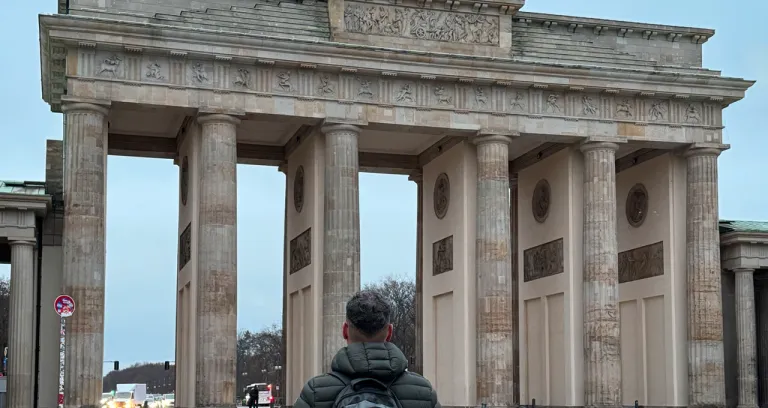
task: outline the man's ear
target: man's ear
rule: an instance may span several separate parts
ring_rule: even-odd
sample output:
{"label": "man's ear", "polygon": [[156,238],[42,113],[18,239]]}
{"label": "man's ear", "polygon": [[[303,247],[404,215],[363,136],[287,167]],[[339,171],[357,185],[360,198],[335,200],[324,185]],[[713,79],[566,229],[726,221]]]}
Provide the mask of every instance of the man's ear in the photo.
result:
{"label": "man's ear", "polygon": [[342,333],[343,339],[348,341],[349,339],[349,326],[347,322],[345,321],[342,326]]}
{"label": "man's ear", "polygon": [[386,342],[390,342],[392,337],[393,331],[393,325],[388,323],[387,330]]}

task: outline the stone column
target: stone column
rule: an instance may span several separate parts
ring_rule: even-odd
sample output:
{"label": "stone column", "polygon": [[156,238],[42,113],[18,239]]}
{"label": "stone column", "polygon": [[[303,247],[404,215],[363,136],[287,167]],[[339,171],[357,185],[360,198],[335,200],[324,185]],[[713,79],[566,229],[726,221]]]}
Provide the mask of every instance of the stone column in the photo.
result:
{"label": "stone column", "polygon": [[237,228],[236,131],[240,120],[232,116],[220,114],[211,114],[198,117],[202,130],[199,160],[200,171],[198,213],[199,224],[197,277],[196,378],[195,407],[233,407],[236,390],[237,296]]}
{"label": "stone column", "polygon": [[417,186],[417,199],[416,258],[415,303],[416,325],[415,348],[415,358],[414,367],[410,370],[423,375],[423,174],[422,170],[418,170],[409,177],[409,180],[414,181]]}
{"label": "stone column", "polygon": [[754,269],[735,269],[735,300],[737,335],[738,369],[738,381],[739,388],[738,408],[757,408],[757,365],[756,324],[755,308],[754,273]]}
{"label": "stone column", "polygon": [[726,405],[724,370],[723,323],[722,316],[720,249],[719,241],[718,210],[717,160],[722,149],[722,145],[694,145],[685,152],[687,163],[687,207],[686,236],[688,324],[689,407],[722,407]]}
{"label": "stone column", "polygon": [[513,359],[513,369],[514,403],[519,405],[520,379],[519,333],[519,292],[518,247],[519,232],[518,227],[518,174],[510,174],[510,224],[511,270],[512,294],[512,327],[513,347],[512,351]]}
{"label": "stone column", "polygon": [[508,150],[511,139],[505,135],[478,136],[473,140],[477,147],[477,187],[476,244],[477,324],[476,341],[477,363],[477,404],[486,404],[491,407],[503,407],[512,406],[514,401],[513,370],[513,320],[512,315],[513,287],[510,275],[511,267],[509,185],[509,169]]}
{"label": "stone column", "polygon": [[76,306],[75,313],[66,320],[66,339],[64,385],[64,408],[99,407],[103,385],[103,346],[106,234],[106,190],[108,111],[105,107],[86,103],[66,103],[62,108],[66,121],[64,141],[64,197],[65,209],[62,248],[63,254],[62,291],[74,299]]}
{"label": "stone column", "polygon": [[585,373],[584,384],[584,405],[588,407],[597,406],[621,407],[621,371],[618,274],[615,152],[619,148],[615,143],[601,142],[588,142],[581,145],[584,158],[584,174],[583,197],[584,203],[583,250],[584,364]]}
{"label": "stone column", "polygon": [[281,342],[282,348],[280,378],[278,398],[283,398],[277,402],[286,407],[290,403],[286,400],[287,392],[287,378],[288,362],[287,358],[288,352],[288,336],[293,334],[289,332],[287,312],[288,306],[288,297],[287,284],[289,271],[288,242],[288,233],[287,229],[288,223],[290,181],[286,168],[288,164],[284,163],[278,167],[278,171],[284,174],[286,179],[285,188],[284,211],[284,225],[283,248],[283,264],[282,279],[283,283],[282,296],[282,337]]}
{"label": "stone column", "polygon": [[759,305],[757,308],[757,328],[758,354],[758,362],[757,366],[759,387],[759,397],[760,399],[759,406],[764,408],[768,406],[768,282],[762,281],[759,286],[758,299]]}
{"label": "stone column", "polygon": [[326,371],[330,369],[332,360],[336,353],[345,343],[341,335],[341,330],[345,317],[346,304],[350,297],[360,289],[360,246],[358,138],[360,129],[354,125],[336,124],[322,126],[325,137],[324,228],[322,327],[323,333],[322,369]]}
{"label": "stone column", "polygon": [[8,402],[10,408],[33,408],[34,368],[34,331],[35,327],[34,290],[35,271],[34,266],[34,242],[26,241],[11,241],[11,248],[10,304],[8,346],[9,350],[8,363]]}

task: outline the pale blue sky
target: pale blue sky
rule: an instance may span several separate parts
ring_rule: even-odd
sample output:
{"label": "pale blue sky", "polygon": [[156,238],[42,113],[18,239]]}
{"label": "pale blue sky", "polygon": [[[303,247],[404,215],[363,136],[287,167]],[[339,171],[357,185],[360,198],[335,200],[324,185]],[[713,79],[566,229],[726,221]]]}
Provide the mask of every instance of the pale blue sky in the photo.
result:
{"label": "pale blue sky", "polygon": [[[124,362],[174,360],[175,294],[178,169],[168,160],[110,157],[108,166],[107,275],[105,341],[105,359]],[[768,220],[764,156],[768,151],[768,132],[760,124],[768,115],[768,39],[759,33],[768,12],[768,2],[753,0],[675,0],[616,1],[528,0],[524,10],[529,11],[710,28],[718,33],[704,45],[704,67],[721,70],[728,76],[759,80],[743,100],[725,110],[725,141],[733,147],[720,158],[720,218]],[[57,0],[7,1],[0,16],[0,38],[5,38],[0,85],[0,179],[21,180],[44,180],[45,139],[62,139],[62,115],[52,113],[41,97],[39,51],[38,13],[56,13]],[[274,167],[238,166],[238,327],[252,330],[280,321],[284,177]],[[362,174],[360,180],[362,279],[365,283],[391,274],[412,275],[415,261],[415,185],[402,176]],[[9,275],[9,265],[0,265],[0,274]],[[135,336],[138,327],[148,335]]]}

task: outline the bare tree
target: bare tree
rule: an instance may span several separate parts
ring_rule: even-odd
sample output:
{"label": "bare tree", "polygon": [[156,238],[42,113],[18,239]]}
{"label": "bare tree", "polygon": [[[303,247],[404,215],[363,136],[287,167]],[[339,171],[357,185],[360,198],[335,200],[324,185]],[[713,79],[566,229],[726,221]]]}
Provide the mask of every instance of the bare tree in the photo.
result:
{"label": "bare tree", "polygon": [[392,321],[394,328],[392,342],[400,348],[408,360],[410,365],[415,364],[416,311],[415,308],[415,282],[407,279],[390,276],[378,282],[365,285],[364,289],[377,291],[386,297],[392,306]]}

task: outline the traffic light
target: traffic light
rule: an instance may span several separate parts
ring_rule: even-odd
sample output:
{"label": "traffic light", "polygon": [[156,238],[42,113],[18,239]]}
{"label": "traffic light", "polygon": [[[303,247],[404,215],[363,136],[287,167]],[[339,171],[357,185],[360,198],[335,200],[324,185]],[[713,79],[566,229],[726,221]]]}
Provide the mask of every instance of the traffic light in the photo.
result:
{"label": "traffic light", "polygon": [[167,370],[171,369],[170,368],[170,363],[169,361],[165,361],[164,365],[164,369]]}
{"label": "traffic light", "polygon": [[114,361],[114,371],[119,371],[119,361]]}

